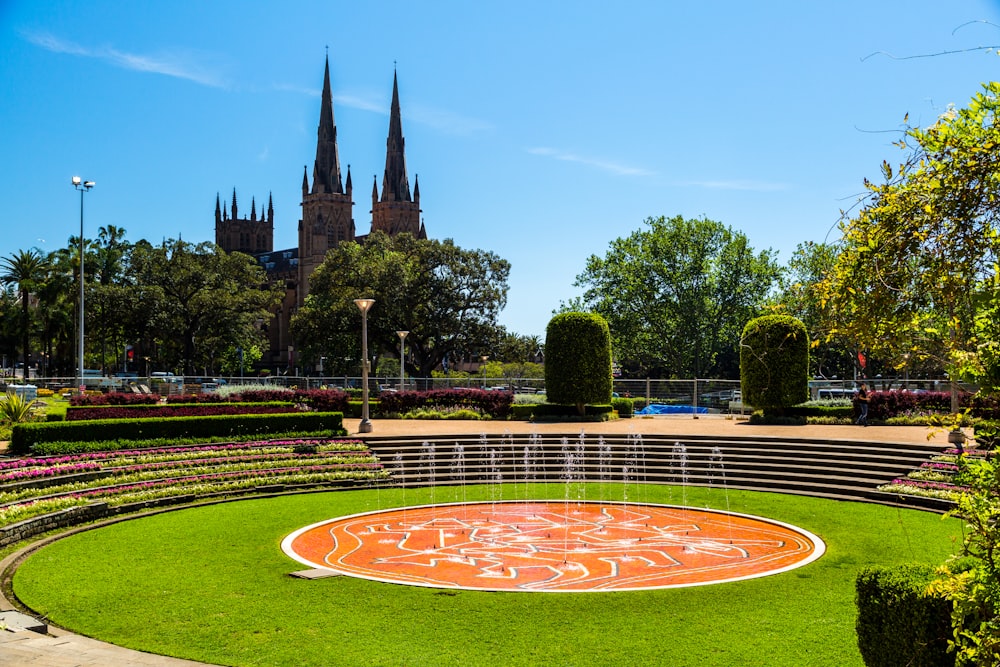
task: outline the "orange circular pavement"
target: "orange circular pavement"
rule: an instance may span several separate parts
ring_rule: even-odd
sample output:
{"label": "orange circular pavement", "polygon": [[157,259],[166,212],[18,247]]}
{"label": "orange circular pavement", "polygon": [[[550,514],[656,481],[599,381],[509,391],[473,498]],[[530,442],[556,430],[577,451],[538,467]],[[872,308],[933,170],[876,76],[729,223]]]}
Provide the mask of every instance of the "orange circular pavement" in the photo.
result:
{"label": "orange circular pavement", "polygon": [[822,556],[825,546],[819,538],[799,528],[760,517],[664,505],[562,501],[525,501],[423,506],[372,512],[329,520],[301,528],[284,539],[281,547],[290,557],[309,566],[378,581],[432,587],[500,591],[574,592],[632,590],[702,585],[764,576],[800,567]]}

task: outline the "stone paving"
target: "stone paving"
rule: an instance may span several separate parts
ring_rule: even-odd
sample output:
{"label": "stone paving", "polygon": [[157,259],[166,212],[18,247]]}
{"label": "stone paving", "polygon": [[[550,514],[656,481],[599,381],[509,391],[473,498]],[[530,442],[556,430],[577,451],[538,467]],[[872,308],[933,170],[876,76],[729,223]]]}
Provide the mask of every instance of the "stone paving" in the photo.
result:
{"label": "stone paving", "polygon": [[[577,434],[582,430],[589,434],[625,434],[630,432],[680,437],[695,435],[727,437],[799,438],[808,439],[906,443],[927,443],[929,430],[925,427],[796,426],[751,426],[745,419],[708,415],[696,419],[690,416],[642,417],[603,423],[547,423],[431,420],[373,420],[371,437],[442,436],[461,434],[504,433]],[[131,667],[178,667],[204,664],[126,649],[51,627],[48,636],[28,630],[15,630],[13,622],[10,628],[0,631],[0,665],[7,667]],[[344,425],[351,435],[358,435],[358,419],[347,419]],[[931,435],[931,441],[947,446],[946,432],[940,431]],[[0,596],[0,612],[14,609],[9,601]]]}

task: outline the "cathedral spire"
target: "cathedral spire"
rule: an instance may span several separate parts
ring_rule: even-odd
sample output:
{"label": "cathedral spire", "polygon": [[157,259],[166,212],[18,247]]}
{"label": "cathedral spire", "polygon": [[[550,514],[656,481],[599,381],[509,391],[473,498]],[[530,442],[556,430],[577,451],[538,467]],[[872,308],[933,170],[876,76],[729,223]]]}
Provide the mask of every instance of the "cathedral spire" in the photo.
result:
{"label": "cathedral spire", "polygon": [[397,75],[394,70],[393,90],[390,117],[389,133],[387,140],[386,162],[383,180],[381,201],[411,201],[410,191],[407,177],[404,148],[404,140],[401,125],[401,114],[399,100]]}
{"label": "cathedral spire", "polygon": [[316,156],[314,167],[312,193],[343,193],[340,168],[329,71],[329,62],[327,56],[325,68],[318,133]]}
{"label": "cathedral spire", "polygon": [[237,211],[237,203],[236,190],[234,186],[232,201],[231,214],[231,219],[235,220],[238,218]]}
{"label": "cathedral spire", "polygon": [[222,220],[222,215],[221,202],[220,197],[218,191],[217,193],[216,207],[215,214],[215,218],[217,226]]}

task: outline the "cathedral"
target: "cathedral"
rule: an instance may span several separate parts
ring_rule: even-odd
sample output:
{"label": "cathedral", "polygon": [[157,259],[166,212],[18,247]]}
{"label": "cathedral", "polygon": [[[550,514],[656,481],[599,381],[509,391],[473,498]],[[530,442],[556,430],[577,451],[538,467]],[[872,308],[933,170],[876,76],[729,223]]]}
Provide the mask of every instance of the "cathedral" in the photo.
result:
{"label": "cathedral", "polygon": [[[345,241],[364,242],[367,235],[357,235],[353,216],[352,181],[349,166],[345,177],[341,170],[330,82],[329,63],[327,58],[322,93],[316,152],[311,185],[307,168],[302,179],[301,218],[298,222],[298,247],[281,250],[273,250],[274,211],[270,195],[265,212],[263,202],[258,216],[256,201],[252,200],[250,214],[240,219],[235,189],[230,207],[223,206],[217,194],[215,217],[215,243],[227,252],[238,251],[253,255],[264,268],[272,281],[285,283],[285,295],[267,328],[271,346],[260,362],[261,367],[292,374],[296,368],[295,349],[289,328],[291,317],[308,295],[310,274],[322,263],[328,250]],[[390,235],[409,233],[418,238],[426,238],[426,231],[420,216],[419,183],[415,181],[412,194],[407,176],[397,79],[394,74],[384,173],[380,193],[376,177],[372,190],[371,231],[380,230]]]}

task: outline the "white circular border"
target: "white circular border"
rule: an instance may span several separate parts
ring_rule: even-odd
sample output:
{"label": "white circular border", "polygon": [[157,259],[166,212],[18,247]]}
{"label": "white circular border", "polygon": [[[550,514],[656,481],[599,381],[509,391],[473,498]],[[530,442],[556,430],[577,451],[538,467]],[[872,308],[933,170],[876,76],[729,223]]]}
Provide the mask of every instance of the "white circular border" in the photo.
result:
{"label": "white circular border", "polygon": [[297,537],[310,530],[328,524],[361,517],[412,509],[425,509],[495,504],[520,504],[564,502],[564,499],[549,500],[533,499],[529,500],[510,500],[493,503],[478,501],[387,508],[326,519],[303,527],[286,536],[281,543],[281,550],[294,561],[318,570],[326,570],[345,576],[392,584],[442,589],[491,592],[528,593],[626,593],[631,591],[658,590],[720,584],[766,577],[790,571],[812,563],[824,555],[826,548],[825,542],[815,534],[794,525],[764,517],[728,511],[663,504],[630,502],[626,503],[614,503],[595,501],[580,501],[580,504],[622,505],[636,507],[652,507],[705,513],[749,519],[791,530],[813,543],[813,553],[794,564],[764,572],[691,583],[603,590],[559,590],[541,589],[537,590],[462,586],[457,584],[449,586],[424,582],[412,582],[342,571],[324,564],[317,564],[297,554],[292,548],[292,544]]}

